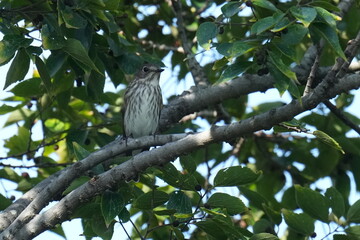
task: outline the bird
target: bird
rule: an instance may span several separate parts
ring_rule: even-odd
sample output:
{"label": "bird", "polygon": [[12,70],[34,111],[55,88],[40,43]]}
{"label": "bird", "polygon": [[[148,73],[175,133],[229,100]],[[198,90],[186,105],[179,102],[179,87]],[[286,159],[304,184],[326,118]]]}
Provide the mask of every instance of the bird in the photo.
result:
{"label": "bird", "polygon": [[152,64],[144,64],[141,68],[135,75],[134,79],[129,84],[125,91],[124,98],[123,120],[124,134],[125,139],[129,138],[138,138],[143,136],[154,135],[158,128],[161,110],[163,106],[161,89],[159,83],[161,73],[163,69],[156,65]]}

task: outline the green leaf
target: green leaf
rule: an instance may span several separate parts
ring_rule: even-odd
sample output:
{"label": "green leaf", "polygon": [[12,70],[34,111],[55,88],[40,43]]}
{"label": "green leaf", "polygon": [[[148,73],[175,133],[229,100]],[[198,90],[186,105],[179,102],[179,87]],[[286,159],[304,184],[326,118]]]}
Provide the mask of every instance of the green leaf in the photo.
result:
{"label": "green leaf", "polygon": [[216,217],[215,215],[212,219],[224,232],[227,236],[227,238],[222,238],[225,239],[245,239],[239,227],[234,226],[233,222],[232,222],[231,218],[218,215]]}
{"label": "green leaf", "polygon": [[21,105],[19,105],[15,106],[15,107],[4,104],[0,106],[0,115],[3,115],[7,113],[12,112],[23,107],[22,103]]}
{"label": "green leaf", "polygon": [[271,29],[271,32],[277,32],[281,31],[287,27],[291,24],[290,20],[286,17],[284,18],[283,18],[278,22],[275,24],[274,28]]}
{"label": "green leaf", "polygon": [[294,6],[290,8],[290,10],[293,16],[298,20],[303,23],[305,27],[309,27],[309,26],[314,19],[316,18],[317,14],[316,10],[314,8],[306,7],[302,7]]}
{"label": "green leaf", "polygon": [[87,24],[87,21],[80,15],[74,11],[70,7],[66,6],[62,9],[60,9],[61,15],[65,23],[67,28],[73,28],[77,29],[81,28],[85,28]]}
{"label": "green leaf", "polygon": [[221,9],[222,12],[226,18],[229,18],[233,16],[238,13],[241,9],[240,6],[241,8],[242,3],[240,2],[229,2],[222,6]]}
{"label": "green leaf", "polygon": [[311,28],[314,32],[324,38],[336,53],[336,54],[342,58],[346,61],[347,60],[345,55],[340,45],[339,39],[337,34],[335,30],[333,28],[326,24],[320,23],[315,23],[317,24],[313,24]]}
{"label": "green leaf", "polygon": [[246,42],[242,41],[235,41],[237,42],[233,42],[231,47],[228,51],[229,55],[224,55],[226,56],[234,58],[241,56],[255,49],[255,46],[252,45]]}
{"label": "green leaf", "polygon": [[77,160],[79,161],[85,158],[89,155],[90,155],[90,152],[85,149],[79,144],[77,142],[73,142],[73,147],[75,155]]}
{"label": "green leaf", "polygon": [[103,220],[102,216],[98,215],[94,215],[92,219],[91,220],[91,228],[93,232],[104,240],[111,240],[112,236],[113,236],[114,228],[115,221],[111,221],[113,222],[108,226],[106,225],[104,220]]}
{"label": "green leaf", "polygon": [[291,69],[289,66],[285,65],[281,59],[281,56],[277,55],[274,51],[270,51],[268,52],[269,56],[269,61],[280,71],[287,77],[295,81],[296,82],[298,82],[297,79],[296,75]]}
{"label": "green leaf", "polygon": [[11,64],[6,76],[6,80],[5,82],[4,89],[6,89],[9,85],[18,81],[23,80],[29,70],[30,60],[30,58],[26,52],[25,49],[21,48],[22,49],[19,49],[16,55]]}
{"label": "green leaf", "polygon": [[343,154],[345,154],[345,153],[342,148],[336,140],[335,140],[327,134],[326,133],[319,130],[317,130],[313,132],[313,135],[322,142],[338,150]]}
{"label": "green leaf", "polygon": [[289,91],[291,95],[295,97],[301,102],[301,96],[302,96],[297,84],[295,84],[299,82],[297,80],[295,81],[289,81],[288,91]]}
{"label": "green leaf", "polygon": [[342,234],[334,234],[333,236],[333,240],[352,240],[348,235]]}
{"label": "green leaf", "polygon": [[[174,209],[168,209],[166,210],[156,210],[152,211],[157,215],[164,216],[169,216],[174,215],[177,211]],[[186,215],[188,214],[183,214]],[[191,213],[190,215],[192,215]]]}
{"label": "green leaf", "polygon": [[253,0],[250,2],[256,6],[257,6],[267,9],[271,10],[276,12],[280,10],[276,8],[275,5],[273,5],[270,1],[264,0]]}
{"label": "green leaf", "polygon": [[222,208],[226,208],[228,214],[232,215],[244,213],[245,212],[249,210],[241,200],[240,198],[229,195],[225,193],[213,193],[215,194],[211,195],[207,202],[211,207],[212,208],[218,208],[216,207]]}
{"label": "green leaf", "polygon": [[12,93],[19,97],[27,97],[27,98],[43,96],[41,95],[45,92],[43,92],[41,86],[41,79],[39,78],[29,78],[31,79],[27,79],[17,84],[11,90]]}
{"label": "green leaf", "polygon": [[284,219],[287,225],[295,231],[299,233],[307,236],[311,235],[314,231],[315,227],[314,226],[314,219],[313,219],[309,216],[307,214],[303,213],[298,214],[288,210],[282,208],[282,212],[284,216]]}
{"label": "green leaf", "polygon": [[[73,142],[80,143],[84,143],[88,135],[88,131],[84,130],[77,129],[73,129],[69,131],[67,136],[66,137],[66,142],[67,148],[70,154],[75,154],[74,151],[74,146]],[[80,158],[80,153],[79,156]],[[86,149],[85,151],[87,151]]]}
{"label": "green leaf", "polygon": [[196,226],[209,235],[215,238],[216,239],[227,239],[225,232],[224,232],[218,224],[211,219],[207,219],[206,221],[200,221],[195,223]]}
{"label": "green leaf", "polygon": [[282,41],[278,41],[274,40],[269,46],[273,45],[283,54],[287,57],[296,62],[299,63],[301,59],[298,59],[298,57],[296,51],[296,50],[293,45],[288,45],[290,44],[285,43]]}
{"label": "green leaf", "polygon": [[266,17],[259,20],[252,25],[251,29],[251,33],[253,36],[253,34],[257,35],[269,29],[274,26],[275,22],[273,17],[271,15],[270,17]]}
{"label": "green leaf", "polygon": [[263,209],[268,217],[271,221],[273,223],[277,225],[279,225],[282,221],[282,217],[280,212],[273,209],[274,208],[269,207],[265,204],[263,204]]}
{"label": "green leaf", "polygon": [[105,221],[107,227],[109,227],[109,226],[117,215],[120,214],[125,205],[125,203],[120,193],[116,192],[109,191],[105,191],[102,195],[101,200],[101,211]]}
{"label": "green leaf", "polygon": [[271,74],[275,80],[275,82],[274,86],[276,87],[280,94],[281,96],[287,89],[288,91],[289,85],[291,80],[286,76],[273,64],[272,65],[271,61],[267,64],[269,65],[268,67]]}
{"label": "green leaf", "polygon": [[209,22],[203,22],[199,27],[196,33],[197,38],[199,45],[205,49],[205,50],[209,50],[210,48],[212,39],[215,38],[218,32],[217,25],[216,27],[215,23]]}
{"label": "green leaf", "polygon": [[[68,129],[69,129],[70,125],[69,124],[62,121],[56,118],[49,118],[51,119],[46,119],[44,125],[51,131],[57,133],[62,132]],[[77,159],[80,160],[82,159]]]}
{"label": "green leaf", "polygon": [[255,234],[248,240],[279,240],[279,238],[269,233],[257,233],[259,234]]}
{"label": "green leaf", "polygon": [[339,16],[335,15],[320,7],[314,7],[316,10],[319,16],[321,16],[325,21],[328,25],[329,24],[335,31],[337,27],[336,25],[336,21],[340,21],[342,19]]}
{"label": "green leaf", "polygon": [[166,193],[162,191],[154,190],[155,191],[148,192],[142,195],[134,201],[133,207],[144,210],[147,210],[152,209],[163,204],[169,200],[169,195]]}
{"label": "green leaf", "polygon": [[345,232],[349,235],[350,239],[351,240],[356,240],[360,239],[360,226],[352,226],[347,228],[346,227]]}
{"label": "green leaf", "polygon": [[308,3],[309,5],[316,6],[320,7],[327,10],[336,12],[340,12],[340,9],[331,3],[326,1],[320,0],[316,1],[313,1]]}
{"label": "green leaf", "polygon": [[14,170],[8,167],[3,167],[5,168],[0,169],[0,179],[6,179],[13,182],[20,182],[23,178],[17,174]]}
{"label": "green leaf", "polygon": [[37,56],[35,56],[35,64],[36,66],[43,83],[48,93],[51,95],[52,91],[52,87],[51,78],[47,69],[43,61]]}
{"label": "green leaf", "polygon": [[82,176],[78,178],[71,182],[71,183],[67,189],[63,192],[63,195],[67,195],[68,194],[72,191],[89,181],[91,178],[87,176]]}
{"label": "green leaf", "polygon": [[331,187],[327,189],[325,195],[329,200],[330,206],[332,210],[333,213],[339,218],[344,215],[345,211],[345,204],[343,196],[333,187]]}
{"label": "green leaf", "polygon": [[15,135],[6,140],[4,146],[9,149],[8,155],[17,155],[26,153],[28,151],[29,145],[31,139],[30,132],[27,128],[23,127],[18,127],[18,131],[17,135]]}
{"label": "green leaf", "polygon": [[[257,47],[252,44],[247,42],[241,41],[236,41],[232,43],[227,43],[217,44],[216,47],[217,51],[228,58],[235,58],[243,55],[249,52],[250,52],[256,48]],[[228,62],[227,60],[226,64]]]}
{"label": "green leaf", "polygon": [[84,71],[88,72],[91,70],[96,70],[99,74],[103,75],[97,68],[93,62],[88,55],[88,54],[84,47],[79,40],[74,39],[72,38],[68,38],[64,45],[62,49],[67,53],[73,58],[81,63],[83,67],[85,67]]}
{"label": "green leaf", "polygon": [[228,81],[238,76],[249,68],[253,63],[249,62],[245,62],[241,61],[242,62],[237,62],[229,66],[224,70],[219,79],[216,83],[218,84],[224,82]]}
{"label": "green leaf", "polygon": [[20,35],[10,34],[6,35],[6,33],[1,42],[0,43],[0,66],[9,62],[12,58],[17,50],[22,47],[25,48],[29,46],[33,40],[24,38],[24,36]]}
{"label": "green leaf", "polygon": [[195,161],[193,160],[192,155],[184,155],[186,156],[181,156],[180,159],[181,166],[189,173],[192,174],[196,171],[197,165]]}
{"label": "green leaf", "polygon": [[167,204],[167,209],[175,209],[177,213],[186,213],[184,214],[192,213],[192,207],[191,200],[184,192],[180,191],[175,191],[170,194],[168,203]]}
{"label": "green leaf", "polygon": [[124,207],[123,207],[118,216],[120,220],[124,223],[128,222],[130,219],[130,212]]}
{"label": "green leaf", "polygon": [[255,172],[249,168],[240,166],[232,166],[234,167],[230,167],[223,169],[219,170],[214,179],[214,186],[235,186],[247,184],[254,182],[259,178],[262,173],[261,171]]}
{"label": "green leaf", "polygon": [[9,199],[5,197],[1,194],[0,195],[0,210],[4,210],[6,208],[13,203],[12,202],[10,199]]}
{"label": "green leaf", "polygon": [[54,30],[50,24],[44,24],[41,31],[41,36],[44,49],[52,50],[56,50],[60,49],[64,47],[66,41],[64,37]]}
{"label": "green leaf", "polygon": [[347,213],[347,222],[358,223],[360,223],[360,200],[358,200],[352,205],[351,205]]}
{"label": "green leaf", "polygon": [[173,164],[169,163],[164,166],[158,169],[160,169],[162,174],[158,174],[158,178],[159,177],[166,182],[171,185],[178,188],[185,190],[194,190],[195,186],[199,184],[194,175],[190,174],[183,174],[179,172]]}
{"label": "green leaf", "polygon": [[287,45],[296,45],[300,43],[309,31],[308,32],[308,28],[304,27],[303,25],[297,24],[293,24],[287,28],[288,32],[286,34],[282,34],[281,39],[282,44]]}
{"label": "green leaf", "polygon": [[251,206],[253,206],[257,208],[262,209],[265,203],[266,205],[267,201],[260,193],[251,190],[245,187],[238,187],[240,191],[249,201]]}
{"label": "green leaf", "polygon": [[329,203],[327,199],[322,195],[318,192],[310,189],[310,188],[301,187],[300,185],[295,185],[296,200],[301,209],[306,213],[312,217],[327,223],[329,222],[328,213],[329,215]]}

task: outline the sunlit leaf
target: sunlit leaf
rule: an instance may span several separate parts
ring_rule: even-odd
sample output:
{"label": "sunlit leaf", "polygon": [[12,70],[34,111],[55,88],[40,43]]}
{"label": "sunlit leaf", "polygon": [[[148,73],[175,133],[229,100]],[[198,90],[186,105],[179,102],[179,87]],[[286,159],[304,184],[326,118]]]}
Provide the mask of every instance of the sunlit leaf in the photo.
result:
{"label": "sunlit leaf", "polygon": [[298,20],[303,23],[305,27],[309,27],[309,26],[314,19],[316,18],[317,14],[316,10],[314,8],[306,7],[302,7],[294,6],[290,8],[290,10],[293,16]]}
{"label": "sunlit leaf", "polygon": [[230,215],[240,214],[248,210],[248,209],[243,202],[242,202],[240,198],[229,195],[225,193],[215,193],[210,196],[210,197],[207,202],[212,208],[214,207],[225,208]]}
{"label": "sunlit leaf", "polygon": [[266,17],[259,20],[252,25],[251,30],[251,34],[253,34],[257,35],[269,29],[274,26],[275,22],[273,17],[271,15],[270,17]]}
{"label": "sunlit leaf", "polygon": [[257,233],[259,234],[255,234],[248,240],[279,240],[279,238],[272,234],[268,233]]}
{"label": "sunlit leaf", "polygon": [[313,132],[313,135],[322,142],[338,150],[343,154],[345,154],[345,153],[342,148],[337,141],[330,136],[324,132],[319,130],[317,130]]}

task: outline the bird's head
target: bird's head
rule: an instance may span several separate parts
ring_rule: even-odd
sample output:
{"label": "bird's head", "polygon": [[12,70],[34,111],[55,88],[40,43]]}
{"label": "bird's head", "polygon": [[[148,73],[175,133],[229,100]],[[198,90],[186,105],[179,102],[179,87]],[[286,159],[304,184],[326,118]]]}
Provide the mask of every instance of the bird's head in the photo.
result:
{"label": "bird's head", "polygon": [[149,82],[156,84],[158,84],[160,76],[160,73],[165,69],[161,69],[159,66],[152,64],[144,64],[141,69],[136,73],[135,78],[136,81]]}

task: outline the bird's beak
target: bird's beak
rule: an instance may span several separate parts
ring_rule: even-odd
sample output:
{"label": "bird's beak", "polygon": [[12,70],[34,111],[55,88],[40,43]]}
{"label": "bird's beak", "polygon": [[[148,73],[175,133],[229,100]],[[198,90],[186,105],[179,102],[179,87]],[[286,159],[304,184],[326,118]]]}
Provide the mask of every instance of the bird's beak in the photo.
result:
{"label": "bird's beak", "polygon": [[157,69],[156,72],[163,72],[165,70],[163,69]]}

